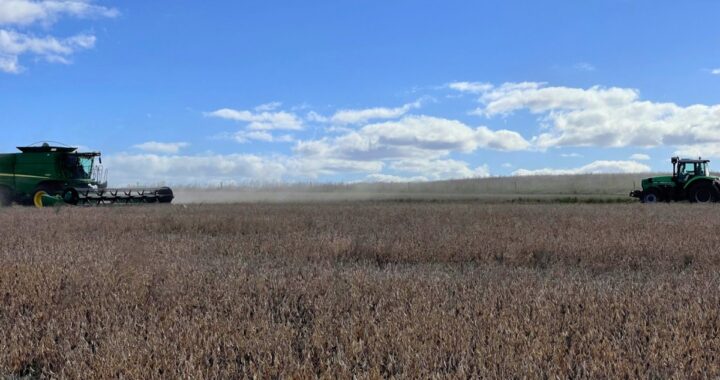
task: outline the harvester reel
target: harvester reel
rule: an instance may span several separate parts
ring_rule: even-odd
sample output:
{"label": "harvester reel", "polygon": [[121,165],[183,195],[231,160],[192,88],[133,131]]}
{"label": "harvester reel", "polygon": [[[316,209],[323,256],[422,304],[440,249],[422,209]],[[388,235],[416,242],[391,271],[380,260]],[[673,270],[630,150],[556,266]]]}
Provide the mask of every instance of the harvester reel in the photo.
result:
{"label": "harvester reel", "polygon": [[142,188],[136,189],[132,188],[114,189],[73,188],[66,190],[65,199],[70,199],[71,204],[84,205],[94,205],[130,204],[151,203],[170,203],[174,197],[172,190],[166,186],[162,188]]}

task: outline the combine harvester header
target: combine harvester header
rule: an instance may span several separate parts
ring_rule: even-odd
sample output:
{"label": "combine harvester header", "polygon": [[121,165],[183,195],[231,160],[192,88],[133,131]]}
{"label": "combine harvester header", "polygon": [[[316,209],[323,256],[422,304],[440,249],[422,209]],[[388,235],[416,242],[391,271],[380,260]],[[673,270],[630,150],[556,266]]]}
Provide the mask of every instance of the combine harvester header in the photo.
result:
{"label": "combine harvester header", "polygon": [[18,147],[21,153],[0,154],[0,206],[8,206],[15,202],[28,205],[34,205],[39,208],[56,204],[87,205],[158,203],[170,203],[175,198],[172,191],[169,187],[153,188],[131,188],[109,189],[101,163],[101,154],[97,152],[78,153],[78,148],[54,146],[45,143],[39,146]]}

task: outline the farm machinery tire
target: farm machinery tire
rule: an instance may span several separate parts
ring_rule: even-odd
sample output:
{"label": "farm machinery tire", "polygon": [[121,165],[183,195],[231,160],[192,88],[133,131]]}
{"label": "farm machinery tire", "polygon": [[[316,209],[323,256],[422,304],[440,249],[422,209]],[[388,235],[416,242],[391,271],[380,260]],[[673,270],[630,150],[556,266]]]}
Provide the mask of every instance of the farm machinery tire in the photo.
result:
{"label": "farm machinery tire", "polygon": [[12,191],[11,189],[4,186],[0,186],[0,207],[6,207],[11,205],[13,200],[12,197]]}
{"label": "farm machinery tire", "polygon": [[707,203],[714,202],[718,200],[717,194],[717,190],[713,187],[711,183],[703,182],[692,187],[688,194],[690,202],[695,203]]}
{"label": "farm machinery tire", "polygon": [[656,203],[660,202],[661,199],[659,194],[657,190],[653,189],[650,189],[642,195],[641,202],[644,203]]}

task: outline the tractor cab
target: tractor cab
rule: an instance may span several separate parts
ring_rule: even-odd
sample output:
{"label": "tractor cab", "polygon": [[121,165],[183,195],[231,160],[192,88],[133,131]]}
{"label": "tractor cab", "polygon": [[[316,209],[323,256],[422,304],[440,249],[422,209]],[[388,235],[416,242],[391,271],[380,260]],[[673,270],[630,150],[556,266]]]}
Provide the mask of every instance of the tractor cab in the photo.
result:
{"label": "tractor cab", "polygon": [[685,184],[692,180],[693,178],[702,176],[706,177],[710,175],[708,166],[709,160],[697,159],[681,159],[678,157],[673,157],[671,161],[673,165],[673,180],[679,184]]}

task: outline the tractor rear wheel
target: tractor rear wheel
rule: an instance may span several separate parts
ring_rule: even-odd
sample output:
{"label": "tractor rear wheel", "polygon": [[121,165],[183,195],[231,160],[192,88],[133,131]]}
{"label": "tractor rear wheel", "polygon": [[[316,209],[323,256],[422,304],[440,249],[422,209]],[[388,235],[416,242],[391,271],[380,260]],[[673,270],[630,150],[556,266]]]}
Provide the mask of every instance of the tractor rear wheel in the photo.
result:
{"label": "tractor rear wheel", "polygon": [[695,186],[690,190],[689,194],[689,198],[690,202],[697,203],[708,203],[717,201],[716,197],[715,190],[709,183],[702,183]]}
{"label": "tractor rear wheel", "polygon": [[642,203],[656,203],[660,201],[660,197],[657,191],[653,189],[651,189],[646,192],[643,195],[641,199]]}

